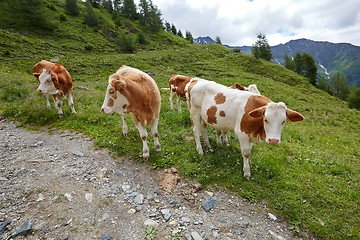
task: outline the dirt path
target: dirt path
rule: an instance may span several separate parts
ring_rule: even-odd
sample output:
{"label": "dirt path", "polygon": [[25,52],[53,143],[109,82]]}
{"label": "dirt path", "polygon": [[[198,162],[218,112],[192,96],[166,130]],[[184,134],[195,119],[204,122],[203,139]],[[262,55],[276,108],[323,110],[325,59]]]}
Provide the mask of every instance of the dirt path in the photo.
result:
{"label": "dirt path", "polygon": [[[159,177],[166,177],[162,171],[150,170],[144,163],[137,163],[129,159],[113,158],[106,149],[96,150],[89,139],[79,134],[55,131],[51,134],[44,132],[34,132],[16,127],[16,123],[1,119],[0,124],[0,239],[10,239],[12,233],[15,239],[116,239],[120,240],[157,239],[296,239],[287,228],[286,224],[270,214],[265,205],[251,204],[222,190],[198,190],[198,184],[184,181],[181,177],[174,191],[169,193],[158,185]],[[176,172],[169,171],[169,177],[179,177]],[[16,231],[22,225],[24,229]],[[207,212],[205,208],[212,208]]]}

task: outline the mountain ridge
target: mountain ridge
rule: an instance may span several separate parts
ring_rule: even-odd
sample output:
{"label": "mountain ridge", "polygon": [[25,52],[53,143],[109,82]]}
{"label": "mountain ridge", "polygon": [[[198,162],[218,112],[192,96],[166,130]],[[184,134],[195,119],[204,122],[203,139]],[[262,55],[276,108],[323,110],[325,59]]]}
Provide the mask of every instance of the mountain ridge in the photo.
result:
{"label": "mountain ridge", "polygon": [[[351,85],[355,85],[360,88],[360,47],[349,43],[334,43],[326,41],[318,41],[303,38],[292,40],[284,44],[279,44],[271,47],[273,57],[272,61],[279,64],[284,65],[284,60],[285,54],[294,57],[298,53],[308,53],[312,55],[318,68],[318,75],[328,79],[333,75],[338,72],[345,76],[350,86]],[[235,46],[223,45],[230,49],[240,49],[240,51],[247,54],[251,54],[251,46]],[[196,39],[202,38],[200,37]]]}

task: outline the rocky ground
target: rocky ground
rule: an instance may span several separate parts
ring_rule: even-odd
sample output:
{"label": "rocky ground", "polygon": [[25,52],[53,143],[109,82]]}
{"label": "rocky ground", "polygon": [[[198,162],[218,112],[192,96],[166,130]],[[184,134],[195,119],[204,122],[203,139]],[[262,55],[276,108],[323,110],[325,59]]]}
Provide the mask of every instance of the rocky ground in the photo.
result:
{"label": "rocky ground", "polygon": [[34,132],[16,127],[16,123],[0,118],[0,239],[100,239],[104,240],[115,239],[121,240],[154,239],[205,239],[298,239],[287,229],[287,224],[272,214],[264,204],[252,204],[224,190],[214,189],[202,189],[199,184],[181,179],[181,175],[174,169],[154,171],[143,163],[138,163],[130,159],[114,157],[105,149],[95,149],[90,139],[78,134],[62,131],[52,131]]}

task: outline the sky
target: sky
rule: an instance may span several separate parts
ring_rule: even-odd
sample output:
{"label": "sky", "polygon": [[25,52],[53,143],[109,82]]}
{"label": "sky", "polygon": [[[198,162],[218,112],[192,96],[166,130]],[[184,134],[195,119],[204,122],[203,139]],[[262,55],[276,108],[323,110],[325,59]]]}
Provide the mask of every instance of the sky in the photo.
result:
{"label": "sky", "polygon": [[180,29],[185,37],[186,30],[190,32],[194,38],[201,36],[209,36],[214,39],[219,36],[223,44],[227,44],[233,46],[250,46],[256,42],[258,33],[264,33],[271,47],[292,40],[303,38],[310,39],[316,41],[326,41],[336,43],[346,42],[360,47],[360,0],[324,0],[152,0],[153,4],[157,6],[161,11],[163,20],[175,25],[178,31]]}

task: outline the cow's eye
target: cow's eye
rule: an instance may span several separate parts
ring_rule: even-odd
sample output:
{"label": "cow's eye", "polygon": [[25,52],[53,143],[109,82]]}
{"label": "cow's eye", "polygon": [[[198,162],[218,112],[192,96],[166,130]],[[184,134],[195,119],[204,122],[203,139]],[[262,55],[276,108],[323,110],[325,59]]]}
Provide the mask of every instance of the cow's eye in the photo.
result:
{"label": "cow's eye", "polygon": [[282,123],[282,125],[284,125],[286,121],[284,120]]}
{"label": "cow's eye", "polygon": [[268,120],[267,119],[263,120],[266,122],[264,123],[268,123]]}
{"label": "cow's eye", "polygon": [[116,93],[115,92],[115,90],[113,89],[109,89],[109,93],[112,94]]}

